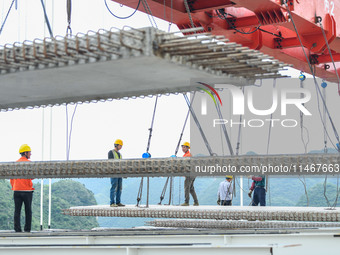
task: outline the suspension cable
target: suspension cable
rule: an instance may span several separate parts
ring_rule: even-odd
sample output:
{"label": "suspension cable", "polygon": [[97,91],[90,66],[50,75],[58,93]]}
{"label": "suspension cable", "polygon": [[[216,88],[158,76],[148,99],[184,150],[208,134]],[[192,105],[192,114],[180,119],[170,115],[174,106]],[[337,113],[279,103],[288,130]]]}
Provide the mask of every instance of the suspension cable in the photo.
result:
{"label": "suspension cable", "polygon": [[[327,135],[324,129],[324,153],[328,153],[327,142]],[[323,95],[325,99],[326,102],[327,100],[326,95],[326,91],[327,83],[323,81],[321,84],[321,85],[323,89]],[[324,106],[323,108],[323,120],[325,127],[325,129],[327,129],[326,114],[326,110]]]}
{"label": "suspension cable", "polygon": [[78,103],[76,103],[71,119],[70,128],[70,132],[69,129],[68,112],[68,104],[66,104],[66,138],[66,159],[69,160],[70,151],[71,147],[71,141],[73,126],[73,122],[75,115],[77,109]]}
{"label": "suspension cable", "polygon": [[336,209],[334,208],[338,205],[337,204],[340,193],[339,184],[339,175],[337,175],[337,188],[336,188],[337,190],[336,197],[334,202],[331,208],[329,209]]}
{"label": "suspension cable", "polygon": [[[173,177],[167,177],[166,181],[164,186],[160,197],[160,202],[157,204],[161,205],[166,193],[167,187],[170,178],[170,182],[169,199],[169,205],[170,205],[172,197],[173,189]],[[175,150],[175,154],[172,156],[170,157],[177,157],[177,155],[181,142],[184,132],[187,122],[190,112],[189,108],[185,119],[179,139]],[[191,101],[191,103],[192,105],[196,94],[196,92],[195,91]]]}
{"label": "suspension cable", "polygon": [[67,103],[65,107],[66,115],[65,113],[66,117],[66,159],[69,160],[69,154],[68,150],[69,146],[68,147],[69,142],[68,141],[69,137],[69,133],[68,128],[69,127],[68,122],[68,109],[67,105],[68,107]]}
{"label": "suspension cable", "polygon": [[[269,201],[269,205],[271,205],[271,196],[270,189],[269,176],[270,175],[266,176],[266,189],[265,187],[266,192],[268,192]],[[271,135],[272,125],[270,124],[269,126],[268,136],[267,143],[267,148],[266,153],[268,156],[269,152],[269,149],[270,145]],[[276,87],[276,79],[274,79],[273,82],[273,89],[277,88]],[[271,113],[270,118],[270,122],[271,124],[272,123],[273,115],[273,113]]]}
{"label": "suspension cable", "polygon": [[[300,111],[300,132],[301,140],[304,146],[304,153],[306,154],[308,150],[309,137],[309,133],[308,129],[304,126],[304,117],[303,119],[304,114]],[[309,199],[308,195],[307,186],[306,180],[304,176],[302,177],[303,179],[300,178],[300,176],[298,177],[301,183],[303,184],[306,198],[307,202],[307,208],[309,205]],[[306,78],[306,76],[301,72],[300,77],[299,75],[300,83],[300,88],[304,88],[304,84],[303,83]],[[304,130],[306,130],[307,137],[307,141],[305,141],[304,136]],[[302,97],[302,94],[299,96]],[[305,105],[303,104],[302,104],[303,106]]]}
{"label": "suspension cable", "polygon": [[6,16],[0,29],[0,34],[1,34],[5,24],[6,24],[6,22],[11,10],[14,3],[15,2],[17,1],[15,0],[13,0],[6,15]]}
{"label": "suspension cable", "polygon": [[[177,155],[180,145],[184,132],[187,122],[190,112],[190,110],[189,108],[184,122],[180,136],[175,150],[175,154],[173,155],[177,156]],[[191,100],[191,103],[190,103],[192,106],[196,93],[195,91]]]}
{"label": "suspension cable", "polygon": [[327,38],[321,21],[322,21],[321,17],[317,17],[317,19],[319,22],[320,27],[322,31],[324,39],[325,39],[325,42],[327,46],[329,54],[331,58],[335,73],[337,77],[338,81],[338,93],[340,96],[340,80],[338,72],[336,68],[334,60],[332,54]]}
{"label": "suspension cable", "polygon": [[[239,125],[238,134],[237,142],[236,147],[236,154],[238,157],[239,153],[240,145],[241,136],[242,128],[241,130],[241,125]],[[239,120],[240,123],[242,123],[243,117],[243,115],[240,115]]]}
{"label": "suspension cable", "polygon": [[153,28],[154,26],[154,24],[156,28],[158,28],[157,24],[155,20],[151,10],[148,4],[147,0],[142,0],[142,4],[144,8],[146,13],[147,13],[148,18]]}
{"label": "suspension cable", "polygon": [[[169,180],[170,177],[167,177],[166,181],[161,194],[160,198],[160,202],[157,204],[161,205],[165,195],[167,187]],[[171,188],[170,189],[171,191]]]}
{"label": "suspension cable", "polygon": [[222,156],[225,156],[224,148],[223,137],[222,131],[223,133],[221,125],[219,129],[220,131],[220,138],[221,142]]}
{"label": "suspension cable", "polygon": [[76,103],[71,119],[70,130],[69,137],[68,141],[69,141],[68,149],[68,153],[70,153],[71,146],[71,142],[73,127],[73,123],[76,111],[77,111],[78,103]]}
{"label": "suspension cable", "polygon": [[[326,174],[325,179],[323,185],[324,190],[323,194],[325,199],[327,203],[327,206],[330,207],[330,203],[328,198],[327,195],[327,181],[328,177]],[[327,136],[325,130],[324,131],[324,153],[328,154],[327,141]],[[325,99],[325,101],[327,100],[326,95],[326,91],[327,83],[323,81],[321,85],[323,89],[323,95]],[[323,122],[325,126],[325,129],[327,129],[326,124],[327,126],[326,118],[326,114],[325,107],[323,107]]]}
{"label": "suspension cable", "polygon": [[[304,125],[304,117],[303,119],[304,114],[300,111],[300,134],[301,140],[303,144],[304,148],[304,153],[307,153],[308,149],[308,145],[310,140],[309,135],[309,131]],[[299,77],[300,77],[300,88],[304,88],[304,84],[303,83],[306,78],[306,76],[301,73]],[[304,130],[306,131],[307,139],[305,142],[304,134]],[[301,93],[300,98],[302,98],[302,94]],[[304,106],[304,102],[302,105]]]}
{"label": "suspension cable", "polygon": [[[229,150],[231,156],[235,155],[234,154],[230,140],[228,134],[225,124],[226,123],[223,123],[222,128],[224,134]],[[220,106],[217,102],[215,105],[218,115],[220,119],[224,119],[222,115],[221,108],[220,110]],[[231,201],[232,203],[233,198],[236,197],[236,185],[234,180],[233,185],[233,195]],[[224,142],[222,141],[221,141],[222,143]],[[215,93],[214,96],[215,98]]]}
{"label": "suspension cable", "polygon": [[[241,135],[242,130],[241,125],[239,125],[238,132],[238,136],[236,146],[236,156],[240,155],[239,154],[240,145]],[[235,176],[234,178],[235,180],[233,185],[234,195],[236,195],[236,183],[238,180]],[[240,115],[239,119],[239,123],[242,123],[243,117],[243,115]],[[243,193],[240,193],[240,200],[244,201],[243,200]],[[242,92],[244,95],[244,87],[242,87]],[[243,190],[243,189],[239,183],[239,185],[241,190]],[[240,205],[243,206],[243,203]],[[243,184],[243,180],[242,178],[242,182]],[[241,198],[242,195],[242,200]]]}
{"label": "suspension cable", "polygon": [[150,155],[148,156],[151,157],[151,155],[149,153],[150,146],[151,140],[153,129],[154,121],[157,107],[158,99],[159,95],[157,95],[155,101],[153,113],[151,124],[150,128],[149,129],[149,134],[147,146],[146,153]]}
{"label": "suspension cable", "polygon": [[178,203],[180,206],[181,202],[181,193],[182,189],[181,186],[182,180],[181,179],[183,178],[179,177],[178,179],[179,181],[178,185],[179,189],[178,198]]}
{"label": "suspension cable", "polygon": [[188,15],[190,22],[192,28],[195,28],[195,26],[192,18],[191,11],[188,4],[187,0],[184,0],[184,3],[186,11],[188,14]]}
{"label": "suspension cable", "polygon": [[49,32],[51,38],[53,38],[53,34],[52,29],[50,25],[50,24],[47,14],[44,2],[42,1],[44,0],[41,0],[41,2],[44,14],[45,21]]}
{"label": "suspension cable", "polygon": [[324,190],[323,194],[325,199],[327,203],[327,206],[330,207],[330,203],[326,193],[327,191],[326,192],[327,188],[327,180],[328,176],[326,174],[325,179],[323,184]]}
{"label": "suspension cable", "polygon": [[188,106],[194,121],[198,128],[206,146],[211,157],[212,156],[214,155],[214,154],[207,139],[201,126],[194,111],[192,107],[189,99],[187,95],[185,94],[183,94],[184,97]]}
{"label": "suspension cable", "polygon": [[[268,156],[270,144],[271,135],[272,125],[271,125],[273,117],[273,113],[271,113],[270,118],[270,122],[268,134],[267,145],[266,155],[267,154]],[[273,81],[273,89],[277,88],[276,87],[276,77]]]}
{"label": "suspension cable", "polygon": [[[326,111],[333,130],[335,136],[338,142],[338,144],[340,143],[339,136],[336,129],[332,119],[329,112],[326,104],[325,103],[324,98],[323,98],[315,76],[315,73],[312,67],[302,42],[295,23],[291,12],[289,8],[286,0],[286,1],[283,2],[286,7],[286,9],[288,12],[299,41],[304,54],[308,65],[311,72],[313,76],[314,83],[317,91],[317,95],[321,97],[322,101],[325,106]],[[340,152],[340,148],[337,148],[331,140],[330,140],[335,148]],[[321,115],[320,108],[319,111],[320,118],[322,118]],[[318,100],[320,99],[317,96]],[[327,135],[328,133],[326,129]],[[324,128],[325,130],[325,125]]]}
{"label": "suspension cable", "polygon": [[137,196],[137,202],[136,206],[138,207],[142,197],[143,185],[143,178],[142,176],[141,180]]}
{"label": "suspension cable", "polygon": [[72,35],[71,22],[71,9],[72,5],[71,0],[67,0],[67,23],[68,23],[67,27],[66,34],[71,36]]}
{"label": "suspension cable", "polygon": [[[225,123],[223,123],[222,128],[224,134],[229,150],[231,156],[235,155],[234,154],[233,150],[229,137],[226,127]],[[221,108],[220,110],[220,106],[218,103],[216,104],[215,105],[219,118],[222,120],[224,119],[222,115]],[[214,96],[215,98],[215,95]]]}
{"label": "suspension cable", "polygon": [[[154,122],[155,118],[156,111],[157,107],[158,99],[159,95],[156,95],[156,96],[153,113],[152,118],[151,125],[149,129],[149,134],[146,152],[141,156],[144,158],[151,158],[151,154],[149,152],[152,135]],[[143,176],[141,179],[139,190],[137,196],[137,206],[139,206],[139,204],[142,198],[143,182]],[[150,206],[149,205],[149,177],[147,177],[147,196],[146,207]]]}
{"label": "suspension cable", "polygon": [[170,188],[169,197],[169,201],[168,205],[173,204],[173,190],[174,186],[173,188],[174,184],[173,185],[174,181],[174,177],[170,177]]}
{"label": "suspension cable", "polygon": [[307,186],[306,180],[304,176],[302,176],[303,180],[299,177],[301,176],[298,176],[298,178],[303,185],[304,187],[305,194],[307,201],[306,200],[307,204],[306,206],[308,207],[309,205],[309,199],[308,195]]}
{"label": "suspension cable", "polygon": [[[235,180],[235,181],[239,187],[240,189],[241,190],[243,191],[241,192],[248,194],[248,191],[247,191],[241,187],[240,181],[239,180]],[[250,197],[251,201],[249,205],[251,205],[253,203],[253,199],[254,198]],[[248,180],[248,190],[249,188],[249,178]]]}
{"label": "suspension cable", "polygon": [[173,0],[171,0],[171,7],[170,16],[170,20],[168,28],[168,32],[170,32],[173,21]]}

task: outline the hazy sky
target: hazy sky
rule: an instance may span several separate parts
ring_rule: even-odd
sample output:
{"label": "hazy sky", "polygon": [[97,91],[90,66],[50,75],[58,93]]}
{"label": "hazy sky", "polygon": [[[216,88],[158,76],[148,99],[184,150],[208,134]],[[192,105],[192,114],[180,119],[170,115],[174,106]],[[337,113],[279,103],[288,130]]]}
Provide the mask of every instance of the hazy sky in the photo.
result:
{"label": "hazy sky", "polygon": [[[70,159],[106,159],[108,150],[112,149],[114,140],[118,137],[124,141],[122,152],[124,158],[139,158],[146,149],[155,98],[134,99],[92,104],[83,104],[78,106],[74,119],[71,146]],[[0,161],[14,161],[19,157],[18,149],[21,144],[26,143],[32,147],[32,161],[53,159],[62,160],[66,158],[66,115],[65,106],[59,106],[51,108],[17,111],[0,113],[0,137],[1,141],[0,152]],[[150,151],[153,157],[167,157],[173,154],[188,110],[182,95],[173,96],[163,96],[159,99]],[[104,1],[72,0],[72,21],[71,25],[73,33],[116,27],[121,28],[126,25],[137,28],[151,26],[147,15],[137,12],[132,18],[125,20],[119,20],[111,16],[104,5]],[[13,8],[0,37],[0,45],[17,41],[31,40],[49,35],[44,23],[42,8],[39,0],[22,1],[18,0],[18,9]],[[65,35],[67,26],[66,17],[66,1],[46,0],[46,6],[54,34],[55,35]],[[273,138],[272,153],[303,153],[304,151],[298,136],[299,130],[293,137],[284,136],[284,151],[279,139],[283,138],[281,132],[273,132]],[[262,154],[265,150],[264,143],[260,143],[253,139],[254,137],[266,142],[267,128],[259,133],[248,134],[242,139],[241,152],[245,153],[249,150],[258,151]],[[319,117],[315,114],[311,123],[311,139],[318,138],[316,143],[312,145],[310,149],[322,148],[322,128],[320,128]],[[339,107],[336,85],[332,84],[327,89],[327,93],[331,93],[331,109],[337,126],[340,125],[335,113]],[[132,9],[114,3],[110,3],[113,12],[122,16],[132,13]],[[0,3],[2,23],[12,0],[4,0]],[[155,19],[159,28],[167,31],[170,23]],[[289,84],[299,87],[299,81],[285,79]],[[69,105],[68,114],[70,121],[75,106]],[[189,140],[189,124],[182,139]],[[234,130],[232,136],[234,148],[236,145],[236,134]],[[177,30],[176,26],[172,25],[170,30]],[[297,72],[289,71],[289,73],[296,76]],[[52,130],[50,127],[51,115],[52,117]],[[294,150],[288,150],[292,144]],[[50,155],[50,146],[53,150]],[[313,125],[318,121],[319,125]],[[183,156],[180,151],[179,156]]]}
{"label": "hazy sky", "polygon": [[[146,150],[149,129],[151,121],[155,98],[147,98],[145,99],[134,99],[92,104],[86,104],[78,105],[74,118],[71,144],[70,159],[106,159],[108,150],[112,149],[114,140],[120,138],[125,142],[122,151],[123,157],[128,158],[140,157]],[[0,113],[0,137],[2,146],[0,148],[0,161],[13,161],[19,157],[18,148],[23,143],[29,144],[32,148],[32,160],[66,159],[66,113],[65,106],[52,107],[52,131],[51,128],[51,108],[6,112]],[[159,99],[150,151],[153,157],[167,157],[174,153],[186,114],[187,108],[183,96],[163,96]],[[90,30],[107,29],[114,27],[122,28],[125,24],[136,28],[150,26],[147,15],[137,12],[132,18],[122,21],[111,16],[104,5],[104,1],[72,0],[72,21],[71,26],[73,34]],[[23,1],[18,0],[18,9],[12,8],[0,38],[0,44],[12,43],[16,41],[31,40],[49,35],[45,25],[41,4],[39,0]],[[65,35],[67,26],[66,17],[66,1],[47,0],[46,7],[54,35]],[[108,2],[114,13],[123,16],[131,13],[132,9]],[[3,0],[0,5],[1,11],[1,24],[13,0]],[[167,31],[170,26],[167,22],[155,19],[159,28]],[[69,105],[68,109],[69,123],[75,106]],[[185,131],[184,139],[189,140],[189,127]],[[179,30],[172,24],[171,31]],[[52,147],[52,154],[49,153]]]}

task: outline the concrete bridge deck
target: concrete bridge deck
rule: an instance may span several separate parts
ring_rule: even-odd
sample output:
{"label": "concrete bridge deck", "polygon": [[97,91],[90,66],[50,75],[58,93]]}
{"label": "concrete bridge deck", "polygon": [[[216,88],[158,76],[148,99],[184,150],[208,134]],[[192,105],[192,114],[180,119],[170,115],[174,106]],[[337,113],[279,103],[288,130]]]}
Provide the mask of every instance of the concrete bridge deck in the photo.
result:
{"label": "concrete bridge deck", "polygon": [[253,83],[255,79],[281,77],[280,70],[284,69],[287,65],[259,52],[237,44],[228,42],[225,38],[208,34],[193,34],[194,30],[188,30],[189,34],[183,37],[177,36],[173,33],[166,33],[153,28],[139,29],[122,29],[114,29],[108,30],[90,31],[86,34],[79,33],[72,37],[61,37],[38,39],[21,43],[7,44],[0,48],[0,111],[15,109],[57,105],[68,103],[97,102],[98,101],[172,93],[187,92],[196,90],[197,85],[190,82],[191,78],[204,79],[223,78],[226,83],[241,86]]}
{"label": "concrete bridge deck", "polygon": [[179,206],[151,205],[148,207],[129,205],[122,207],[111,207],[108,205],[97,205],[95,206],[86,206],[72,207],[68,209],[64,209],[63,213],[67,215],[76,216],[121,217],[132,217],[155,218],[197,219],[233,220],[249,220],[253,221],[257,220],[282,221],[298,221],[321,222],[340,222],[340,208],[336,208],[332,210],[326,208],[312,207],[259,207],[247,206],[243,207],[235,206]]}

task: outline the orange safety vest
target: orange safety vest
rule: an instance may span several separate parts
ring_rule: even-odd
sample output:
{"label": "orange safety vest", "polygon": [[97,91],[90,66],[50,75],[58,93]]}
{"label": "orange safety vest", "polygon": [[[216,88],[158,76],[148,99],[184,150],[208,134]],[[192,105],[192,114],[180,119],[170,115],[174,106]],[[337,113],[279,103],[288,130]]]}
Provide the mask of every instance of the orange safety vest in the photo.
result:
{"label": "orange safety vest", "polygon": [[[34,179],[12,179],[11,178],[10,183],[12,187],[12,190],[17,191],[29,191],[34,190],[32,180]],[[23,156],[16,162],[21,162],[26,161],[31,162],[27,158]]]}
{"label": "orange safety vest", "polygon": [[185,157],[192,157],[192,156],[189,150],[182,156]]}

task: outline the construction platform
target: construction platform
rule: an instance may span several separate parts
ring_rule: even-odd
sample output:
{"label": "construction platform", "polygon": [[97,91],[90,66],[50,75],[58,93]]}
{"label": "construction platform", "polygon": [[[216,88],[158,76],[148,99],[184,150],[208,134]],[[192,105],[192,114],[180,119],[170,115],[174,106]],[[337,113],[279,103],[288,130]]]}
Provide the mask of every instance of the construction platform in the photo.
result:
{"label": "construction platform", "polygon": [[151,218],[202,219],[227,220],[248,220],[253,221],[258,220],[281,221],[297,221],[320,222],[340,222],[340,208],[329,209],[314,207],[260,207],[248,206],[244,207],[234,206],[177,206],[151,205],[147,207],[128,205],[124,207],[111,207],[108,205],[97,205],[95,206],[86,206],[72,207],[68,209],[63,209],[63,214],[73,216],[119,217],[136,217]]}
{"label": "construction platform", "polygon": [[96,255],[121,254],[131,255],[146,254],[150,255],[169,254],[188,254],[203,255],[210,253],[218,255],[233,254],[257,255],[280,254],[298,255],[305,254],[313,255],[326,254],[338,254],[340,247],[340,228],[328,229],[279,229],[235,230],[173,229],[145,228],[134,229],[101,229],[90,231],[63,231],[53,230],[28,233],[17,233],[6,231],[0,231],[0,253],[8,255],[18,255],[23,253],[39,255],[63,253],[67,254]]}
{"label": "construction platform", "polygon": [[224,78],[225,83],[243,86],[253,84],[255,79],[261,79],[282,77],[279,71],[289,66],[257,51],[229,41],[221,36],[216,36],[206,33],[200,33],[200,28],[183,30],[184,36],[179,33],[168,33],[152,28],[139,29],[127,28],[121,30],[113,28],[109,30],[90,31],[86,34],[80,33],[72,36],[38,39],[21,43],[7,44],[0,49],[0,110],[5,111],[15,109],[58,105],[68,103],[96,102],[106,100],[131,98],[162,94],[188,92],[197,90],[197,85],[190,82],[191,78],[202,79]]}
{"label": "construction platform", "polygon": [[[340,173],[340,154],[288,154],[284,155],[254,155],[232,156],[201,157],[173,158],[125,159],[117,160],[94,160],[60,161],[26,162],[10,162],[0,163],[0,179],[21,178],[86,178],[97,177],[101,178],[106,177],[143,177],[190,176],[222,176],[227,174],[232,175],[254,175],[259,174],[285,176],[311,175],[334,175]],[[264,167],[269,165],[277,167],[275,171],[265,171]],[[236,171],[228,171],[229,166]],[[305,171],[305,166],[308,166],[308,171]]]}

